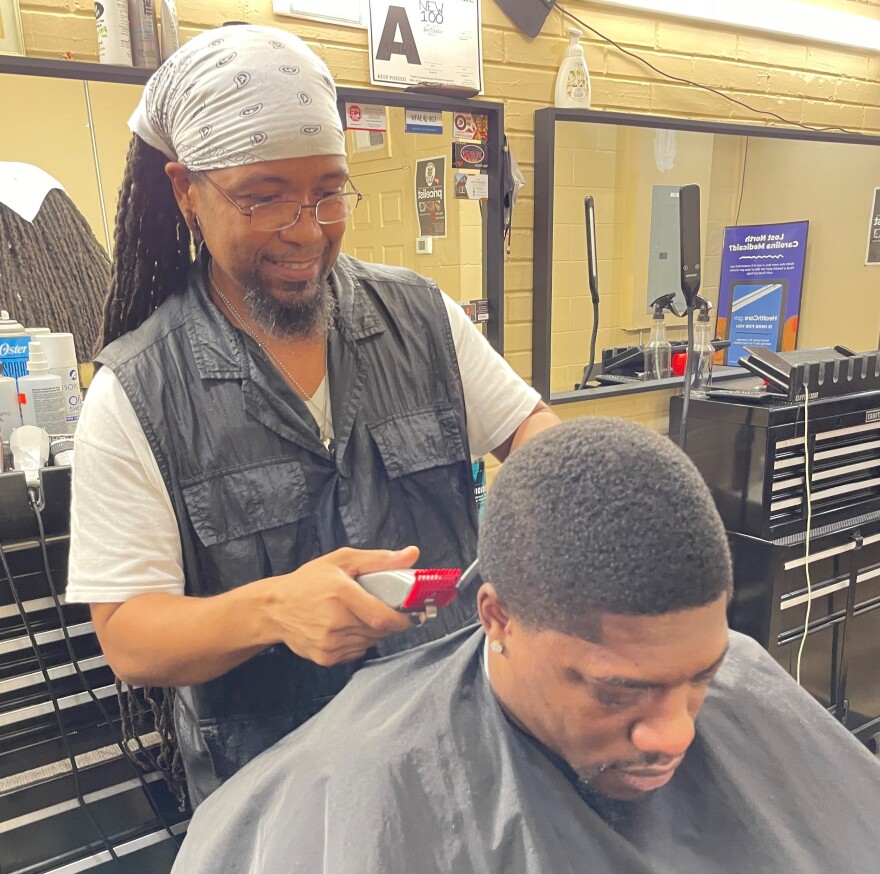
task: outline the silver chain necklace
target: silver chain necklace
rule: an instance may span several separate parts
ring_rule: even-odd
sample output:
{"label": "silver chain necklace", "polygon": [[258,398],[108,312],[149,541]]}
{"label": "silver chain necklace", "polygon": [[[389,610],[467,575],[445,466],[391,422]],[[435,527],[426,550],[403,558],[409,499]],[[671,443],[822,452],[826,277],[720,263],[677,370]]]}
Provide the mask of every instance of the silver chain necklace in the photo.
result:
{"label": "silver chain necklace", "polygon": [[240,314],[223,293],[217,285],[213,277],[213,260],[208,265],[208,276],[211,287],[232,314],[242,331],[248,335],[293,384],[307,404],[311,405],[313,409],[320,412],[322,419],[318,422],[320,439],[325,449],[330,453],[333,440],[327,432],[329,421],[327,410],[328,402],[328,344],[325,339],[325,375],[323,381],[322,404],[320,408],[315,403],[312,395],[305,391],[286,366],[267,346],[263,344],[247,326]]}

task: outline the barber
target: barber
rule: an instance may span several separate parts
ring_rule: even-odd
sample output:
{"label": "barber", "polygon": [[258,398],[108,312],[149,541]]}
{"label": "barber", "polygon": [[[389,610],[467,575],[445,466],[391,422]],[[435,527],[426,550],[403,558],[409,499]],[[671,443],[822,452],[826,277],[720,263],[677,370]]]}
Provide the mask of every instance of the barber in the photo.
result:
{"label": "barber", "polygon": [[193,807],[241,766],[315,713],[343,687],[367,651],[397,651],[462,626],[473,616],[473,603],[454,604],[421,629],[365,592],[353,580],[360,573],[413,566],[461,566],[476,555],[476,519],[470,458],[491,452],[500,459],[558,420],[433,282],[403,269],[368,265],[339,253],[347,221],[360,198],[349,178],[333,80],[325,66],[300,39],[274,27],[236,26],[202,33],[173,55],[152,77],[129,124],[133,132],[117,214],[111,288],[105,307],[102,352],[77,431],[68,602],[89,602],[99,641],[115,674],[167,710],[173,697],[174,725]]}

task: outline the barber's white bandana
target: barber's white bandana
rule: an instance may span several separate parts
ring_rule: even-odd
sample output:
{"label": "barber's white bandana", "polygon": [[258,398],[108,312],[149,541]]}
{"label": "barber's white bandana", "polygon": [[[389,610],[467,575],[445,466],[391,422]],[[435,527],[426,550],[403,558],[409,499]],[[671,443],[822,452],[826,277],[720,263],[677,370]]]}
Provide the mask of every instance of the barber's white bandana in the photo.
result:
{"label": "barber's white bandana", "polygon": [[130,130],[169,158],[197,171],[223,168],[264,161],[321,155],[345,155],[344,135],[336,104],[336,87],[325,64],[300,38],[277,28],[246,25],[231,25],[201,33],[171,55],[148,81],[140,102],[129,122]]}

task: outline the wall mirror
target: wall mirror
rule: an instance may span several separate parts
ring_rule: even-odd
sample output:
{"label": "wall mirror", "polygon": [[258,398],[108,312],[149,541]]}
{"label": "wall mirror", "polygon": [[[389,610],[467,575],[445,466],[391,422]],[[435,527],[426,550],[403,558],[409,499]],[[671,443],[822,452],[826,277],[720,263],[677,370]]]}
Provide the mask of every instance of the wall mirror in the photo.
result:
{"label": "wall mirror", "polygon": [[[346,141],[352,182],[363,196],[343,240],[343,251],[362,260],[406,267],[434,279],[443,290],[455,300],[466,301],[482,297],[489,284],[483,252],[488,249],[488,202],[471,197],[452,167],[453,131],[453,111],[440,112],[438,133],[406,133],[406,109],[395,106],[385,109],[387,131],[346,130]],[[445,197],[442,203],[417,195],[432,192],[424,174],[433,167],[430,180],[435,182],[443,172]],[[429,247],[417,240],[422,230],[440,230],[442,234],[431,238]],[[430,227],[437,220],[442,227]]]}
{"label": "wall mirror", "polygon": [[[677,191],[682,184],[699,183],[701,190],[702,293],[716,305],[719,299],[725,228],[808,221],[800,318],[786,327],[796,331],[797,349],[843,344],[860,351],[876,348],[880,326],[880,265],[865,265],[874,191],[880,184],[880,139],[839,133],[692,122],[677,119],[576,110],[543,109],[536,112],[536,156],[534,266],[533,385],[553,403],[588,399],[589,392],[572,392],[588,360],[592,315],[585,260],[584,196],[591,194],[595,199],[601,305],[596,360],[604,347],[637,344],[648,337],[651,301],[663,293],[680,292]],[[685,339],[685,322],[671,317],[667,321],[672,339]]]}
{"label": "wall mirror", "polygon": [[[380,132],[347,130],[346,139],[353,181],[364,197],[348,228],[342,251],[363,259],[407,267],[434,279],[451,298],[463,302],[482,298],[488,300],[488,321],[482,323],[483,332],[498,351],[503,351],[503,283],[502,196],[503,106],[498,103],[399,92],[338,88],[340,117],[347,121],[346,106],[352,103],[382,107],[387,130]],[[116,206],[130,136],[126,122],[139,99],[147,71],[11,57],[0,61],[0,115],[18,120],[15,125],[0,125],[0,160],[37,164],[59,180],[89,223],[98,241],[111,250]],[[485,162],[488,167],[484,201],[478,188],[468,193],[453,167],[453,114],[458,111],[485,116]],[[433,236],[428,250],[416,241],[427,228],[419,219],[418,173],[434,160],[435,179],[441,175],[444,192],[443,236]],[[433,134],[407,132],[406,110],[438,112],[440,123]]]}

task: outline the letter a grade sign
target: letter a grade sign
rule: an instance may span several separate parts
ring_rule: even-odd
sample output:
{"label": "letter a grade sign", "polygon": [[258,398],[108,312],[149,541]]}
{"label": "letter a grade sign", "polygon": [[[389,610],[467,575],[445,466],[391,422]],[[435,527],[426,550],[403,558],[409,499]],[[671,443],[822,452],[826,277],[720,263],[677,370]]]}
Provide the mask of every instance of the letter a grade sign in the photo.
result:
{"label": "letter a grade sign", "polygon": [[443,86],[451,85],[482,90],[481,20],[479,0],[369,0],[369,28],[371,79],[372,84],[401,87],[420,84]]}

